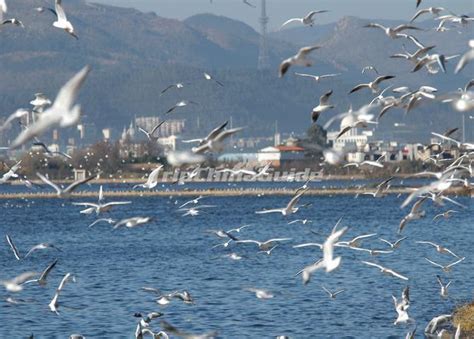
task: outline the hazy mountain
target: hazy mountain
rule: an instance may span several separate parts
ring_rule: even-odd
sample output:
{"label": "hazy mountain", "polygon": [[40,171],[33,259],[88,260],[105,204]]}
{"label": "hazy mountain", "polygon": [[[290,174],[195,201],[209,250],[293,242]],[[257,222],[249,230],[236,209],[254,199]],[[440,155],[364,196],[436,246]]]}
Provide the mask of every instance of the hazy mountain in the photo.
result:
{"label": "hazy mountain", "polygon": [[[333,99],[338,108],[328,115],[345,110],[351,102],[358,107],[373,96],[369,93],[357,93],[348,97],[347,92],[355,83],[372,79],[375,74],[361,75],[360,68],[371,63],[383,73],[397,73],[397,78],[393,83],[399,85],[435,84],[443,88],[456,88],[463,85],[472,68],[466,68],[463,79],[441,74],[429,76],[423,71],[415,74],[410,73],[412,65],[403,60],[393,60],[388,58],[392,53],[401,52],[403,43],[412,51],[411,42],[404,39],[391,40],[378,30],[362,28],[368,21],[350,17],[343,18],[338,23],[308,28],[296,28],[270,34],[268,41],[271,69],[262,73],[256,71],[260,35],[249,26],[238,21],[209,14],[197,15],[182,21],[163,18],[153,13],[143,13],[136,10],[87,3],[81,0],[70,0],[63,4],[81,39],[77,41],[64,32],[51,26],[54,19],[50,12],[38,13],[32,8],[41,5],[50,5],[50,1],[26,1],[9,3],[9,14],[22,20],[27,28],[4,26],[0,32],[0,75],[0,103],[3,117],[19,107],[27,107],[33,93],[43,92],[53,98],[59,87],[75,72],[87,64],[92,65],[93,70],[83,89],[80,100],[87,120],[101,127],[120,127],[127,124],[134,115],[159,115],[181,99],[191,99],[201,104],[178,111],[176,117],[187,118],[190,132],[199,118],[201,128],[209,128],[232,116],[235,124],[248,126],[247,133],[269,134],[276,119],[284,131],[305,131],[310,121],[309,113],[322,93],[334,89]],[[309,69],[293,68],[283,80],[276,77],[279,61],[293,54],[303,45],[314,42],[323,47],[314,53],[315,66]],[[426,44],[438,43],[437,49],[445,53],[454,53],[466,50],[467,38],[454,30],[445,33],[421,32],[417,36]],[[343,76],[318,84],[310,80],[294,77],[294,70],[314,73],[341,72]],[[173,90],[160,97],[159,92],[168,85],[180,81],[192,81],[191,85],[181,91]],[[205,69],[225,84],[224,88],[204,80],[202,74]],[[443,125],[446,114],[439,116],[442,109],[436,107],[430,121]],[[426,123],[422,109],[413,115],[413,123]],[[387,116],[386,129],[396,119],[404,118],[394,113]],[[420,27],[426,28],[429,22],[422,22]]]}

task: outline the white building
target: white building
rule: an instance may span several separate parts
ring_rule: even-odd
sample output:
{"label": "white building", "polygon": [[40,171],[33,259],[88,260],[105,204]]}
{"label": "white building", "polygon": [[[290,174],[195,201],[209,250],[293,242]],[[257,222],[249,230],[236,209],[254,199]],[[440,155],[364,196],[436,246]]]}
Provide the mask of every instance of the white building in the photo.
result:
{"label": "white building", "polygon": [[271,163],[273,167],[278,167],[283,165],[283,163],[288,162],[303,161],[305,157],[305,153],[303,148],[298,146],[292,146],[281,145],[277,146],[272,146],[261,149],[257,154],[257,161],[260,163]]}

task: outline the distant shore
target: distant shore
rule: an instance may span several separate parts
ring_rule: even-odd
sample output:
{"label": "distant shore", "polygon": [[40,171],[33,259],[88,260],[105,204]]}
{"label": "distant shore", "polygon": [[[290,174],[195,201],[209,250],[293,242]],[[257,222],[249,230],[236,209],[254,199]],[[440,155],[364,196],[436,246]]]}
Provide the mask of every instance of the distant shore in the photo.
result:
{"label": "distant shore", "polygon": [[[294,195],[296,189],[284,188],[258,188],[237,188],[215,189],[187,189],[177,190],[173,189],[159,190],[111,190],[105,192],[106,196],[111,197],[141,197],[160,196],[164,197],[175,196],[210,196],[223,197],[275,195],[290,196]],[[374,191],[369,189],[351,188],[323,188],[319,189],[311,188],[304,195],[322,196],[339,195],[363,195]],[[22,192],[0,193],[0,199],[29,199],[52,198],[57,198],[56,192],[49,191],[47,192]],[[446,191],[445,194],[456,195],[473,196],[474,191],[462,188],[453,188]],[[97,197],[97,191],[78,191],[71,194],[70,198],[88,198]],[[386,193],[389,194],[408,194],[413,191],[413,187],[390,188]]]}

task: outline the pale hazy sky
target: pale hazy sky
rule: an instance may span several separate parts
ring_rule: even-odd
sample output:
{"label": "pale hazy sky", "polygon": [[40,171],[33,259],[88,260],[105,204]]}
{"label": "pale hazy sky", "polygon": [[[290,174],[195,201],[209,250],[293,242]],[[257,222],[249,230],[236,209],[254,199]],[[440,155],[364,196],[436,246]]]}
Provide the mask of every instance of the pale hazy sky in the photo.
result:
{"label": "pale hazy sky", "polygon": [[[269,26],[272,31],[288,18],[296,16],[302,16],[311,10],[318,9],[325,9],[331,12],[322,14],[318,18],[321,23],[333,22],[346,15],[351,15],[366,18],[401,19],[408,19],[416,12],[415,6],[416,0],[267,0],[268,14],[270,18]],[[133,7],[143,11],[153,11],[164,17],[182,19],[198,13],[214,13],[243,21],[255,27],[258,25],[259,11],[243,4],[241,0],[213,0],[212,4],[207,0],[89,0],[94,2],[126,7]],[[440,6],[461,14],[474,13],[474,0],[424,0],[420,7]],[[248,0],[252,3],[259,4],[261,0]]]}

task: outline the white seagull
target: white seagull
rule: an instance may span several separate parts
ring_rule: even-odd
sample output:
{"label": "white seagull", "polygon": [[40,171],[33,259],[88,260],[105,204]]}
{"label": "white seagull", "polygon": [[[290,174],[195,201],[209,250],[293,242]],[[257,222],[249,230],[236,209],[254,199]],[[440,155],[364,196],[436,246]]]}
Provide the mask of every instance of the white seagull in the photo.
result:
{"label": "white seagull", "polygon": [[26,281],[24,284],[33,283],[31,282],[36,282],[41,286],[46,286],[47,282],[47,278],[52,269],[55,267],[58,261],[58,259],[57,259],[49,265],[47,267],[41,274],[39,278]]}
{"label": "white seagull", "polygon": [[431,14],[436,17],[439,16],[440,13],[445,10],[443,7],[427,7],[429,8],[422,9],[416,12],[415,14],[410,21],[410,23],[411,23],[420,16],[427,13]]}
{"label": "white seagull", "polygon": [[9,235],[6,235],[6,239],[9,245],[12,250],[14,255],[17,260],[21,260],[20,254],[17,248],[13,242],[13,241]]}
{"label": "white seagull", "polygon": [[86,183],[94,179],[97,176],[91,176],[87,178],[80,180],[74,182],[68,186],[64,189],[60,187],[47,178],[41,174],[40,173],[36,173],[39,178],[40,178],[42,182],[52,187],[56,192],[58,197],[61,198],[66,198],[70,196],[72,192],[76,189],[81,185]]}
{"label": "white seagull", "polygon": [[134,186],[133,185],[133,189],[140,187],[148,189],[152,189],[156,187],[158,183],[158,176],[160,171],[163,167],[163,165],[160,165],[150,173],[146,182],[142,184],[138,184]]}
{"label": "white seagull", "polygon": [[393,270],[382,266],[375,263],[364,261],[360,261],[363,263],[367,265],[379,268],[382,273],[404,280],[409,280],[408,278],[398,273]]}
{"label": "white seagull", "polygon": [[48,306],[51,311],[54,312],[58,315],[59,315],[58,308],[59,306],[58,299],[61,292],[65,286],[65,284],[69,282],[69,281],[76,282],[75,278],[71,273],[67,273],[62,279],[57,289],[56,290],[55,294],[52,299]]}
{"label": "white seagull", "polygon": [[459,259],[460,257],[447,248],[438,244],[428,241],[416,241],[417,244],[427,244],[432,246],[435,247],[435,248],[438,253],[445,254],[449,254]]}
{"label": "white seagull", "polygon": [[315,50],[320,48],[320,46],[307,46],[309,47],[304,47],[299,50],[297,54],[289,58],[282,61],[279,68],[279,76],[280,78],[284,76],[288,70],[292,65],[296,65],[308,67],[312,66],[312,61],[307,58],[311,52]]}
{"label": "white seagull", "polygon": [[345,289],[341,289],[334,292],[329,291],[328,289],[323,286],[321,286],[324,291],[328,294],[331,299],[335,299],[336,297],[336,296],[345,291]]}
{"label": "white seagull", "polygon": [[401,32],[405,30],[421,30],[420,28],[406,24],[401,25],[394,27],[386,27],[380,24],[376,23],[370,23],[368,24],[363,27],[370,28],[375,28],[382,29],[388,37],[389,37],[393,39],[404,37],[402,38],[408,38],[408,34],[402,34]]}
{"label": "white seagull", "polygon": [[113,228],[116,229],[120,227],[120,226],[124,226],[128,228],[133,228],[140,225],[147,223],[148,223],[153,219],[150,217],[134,217],[130,218],[122,219],[115,224]]}
{"label": "white seagull", "polygon": [[24,257],[25,258],[27,258],[33,252],[38,250],[49,249],[49,248],[54,249],[61,252],[61,251],[59,248],[52,244],[46,243],[40,243],[40,244],[33,246],[27,253]]}
{"label": "white seagull", "polygon": [[298,22],[306,26],[311,26],[311,28],[314,24],[314,15],[317,14],[328,12],[327,10],[318,10],[316,11],[311,11],[305,16],[301,18],[292,18],[284,22],[280,28],[281,29],[290,23],[294,22]]}
{"label": "white seagull", "polygon": [[465,257],[461,258],[458,260],[454,262],[444,266],[433,261],[425,257],[425,260],[432,264],[433,265],[440,268],[445,272],[450,272],[453,266],[465,260]]}
{"label": "white seagull", "polygon": [[14,278],[10,280],[2,281],[0,281],[0,284],[3,285],[8,292],[19,292],[23,290],[23,288],[22,284],[26,282],[28,280],[36,276],[38,274],[34,272],[25,272]]}
{"label": "white seagull", "polygon": [[440,292],[441,297],[444,299],[446,299],[448,296],[448,289],[452,281],[450,281],[446,284],[443,284],[443,283],[440,276],[438,274],[436,277],[441,289]]}
{"label": "white seagull", "polygon": [[466,65],[474,60],[474,39],[470,39],[468,44],[469,48],[469,50],[463,54],[456,67],[454,73],[456,74],[460,72]]}
{"label": "white seagull", "polygon": [[264,242],[262,242],[254,240],[238,240],[234,242],[237,243],[249,243],[256,244],[261,251],[267,251],[271,248],[273,247],[280,242],[292,240],[292,238],[273,238],[275,239],[271,239]]}
{"label": "white seagull", "polygon": [[295,72],[295,75],[302,77],[307,77],[312,79],[316,81],[316,82],[320,82],[320,80],[328,78],[336,77],[341,75],[340,73],[334,74],[315,75],[303,73],[299,73]]}
{"label": "white seagull", "polygon": [[148,131],[140,127],[137,129],[143,133],[144,133],[149,141],[152,141],[157,142],[155,141],[159,138],[158,137],[154,137],[154,133],[167,121],[165,120],[163,120],[155,126],[154,127],[151,131]]}
{"label": "white seagull", "polygon": [[33,107],[33,111],[39,113],[43,112],[45,107],[46,107],[52,104],[51,100],[42,93],[36,93],[35,95],[35,99],[31,101],[30,100],[30,105],[34,106]]}
{"label": "white seagull", "polygon": [[332,89],[321,96],[319,101],[319,105],[313,108],[311,118],[312,118],[312,122],[315,123],[318,119],[321,113],[322,113],[335,107],[333,105],[329,103],[329,99],[333,92]]}
{"label": "white seagull", "polygon": [[275,295],[271,292],[267,290],[263,289],[251,288],[246,288],[243,290],[248,291],[254,293],[258,299],[270,299],[275,297]]}
{"label": "white seagull", "polygon": [[55,126],[68,127],[75,125],[79,120],[81,114],[80,105],[74,105],[80,89],[90,71],[90,67],[86,66],[69,80],[60,90],[52,106],[45,110],[35,122],[29,125],[27,129],[23,130],[10,146],[11,150],[19,147],[35,137],[39,136]]}
{"label": "white seagull", "polygon": [[258,211],[254,212],[257,214],[280,213],[284,216],[285,216],[296,213],[299,209],[296,205],[305,192],[306,193],[308,189],[304,189],[299,192],[296,193],[288,203],[285,207],[281,208]]}
{"label": "white seagull", "polygon": [[395,78],[395,76],[389,75],[385,76],[381,76],[377,77],[373,82],[359,84],[352,89],[349,93],[350,94],[355,92],[364,88],[368,88],[372,90],[372,93],[376,94],[380,91],[378,85],[383,81]]}
{"label": "white seagull", "polygon": [[18,162],[13,166],[5,173],[4,173],[0,179],[0,184],[4,184],[5,183],[12,178],[18,178],[18,174],[16,174],[16,170],[17,171],[22,167],[20,166],[22,161],[21,160]]}
{"label": "white seagull", "polygon": [[224,85],[220,82],[212,77],[210,74],[206,73],[204,73],[204,77],[206,80],[213,81],[219,85],[219,86],[223,87]]}
{"label": "white seagull", "polygon": [[62,29],[76,39],[78,39],[78,37],[75,33],[74,28],[70,21],[67,18],[66,14],[62,5],[62,0],[55,0],[55,7],[54,9],[47,7],[40,7],[36,8],[37,11],[41,13],[47,10],[51,12],[56,16],[56,20],[53,24],[53,26]]}

